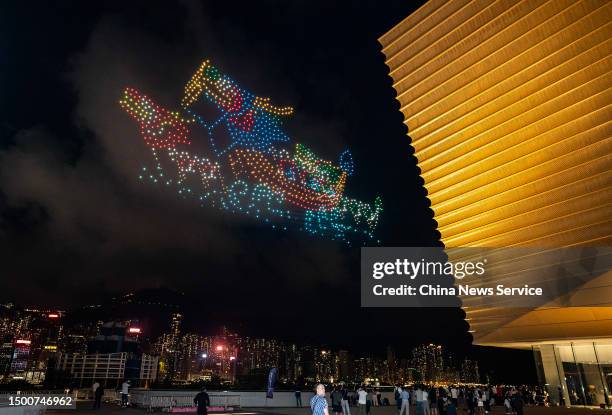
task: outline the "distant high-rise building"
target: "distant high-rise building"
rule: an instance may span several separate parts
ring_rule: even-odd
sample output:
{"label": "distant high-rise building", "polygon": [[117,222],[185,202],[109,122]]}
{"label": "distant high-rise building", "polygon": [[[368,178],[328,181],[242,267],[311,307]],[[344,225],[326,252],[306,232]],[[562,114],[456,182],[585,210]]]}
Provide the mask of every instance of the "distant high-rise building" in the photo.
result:
{"label": "distant high-rise building", "polygon": [[15,339],[14,344],[13,351],[10,365],[9,376],[14,379],[17,378],[25,379],[25,373],[28,368],[28,363],[30,355],[31,349],[31,340],[25,339]]}
{"label": "distant high-rise building", "polygon": [[88,353],[116,353],[121,352],[134,353],[138,353],[140,345],[139,343],[137,334],[133,334],[129,332],[129,328],[122,323],[114,322],[110,322],[103,324],[100,330],[100,334],[96,336],[88,342]]}
{"label": "distant high-rise building", "polygon": [[433,344],[419,346],[413,349],[413,364],[420,379],[417,380],[428,382],[436,382],[441,381],[444,369],[444,363],[442,346]]}
{"label": "distant high-rise building", "polygon": [[182,319],[183,315],[177,312],[172,314],[172,317],[170,331],[171,335],[178,339],[178,336],[179,338]]}
{"label": "distant high-rise building", "polygon": [[153,346],[153,350],[159,357],[159,366],[158,375],[160,379],[169,380],[177,380],[182,379],[186,376],[185,365],[181,366],[181,358],[180,341],[182,314],[178,312],[174,312],[171,316],[169,333],[164,333]]}
{"label": "distant high-rise building", "polygon": [[130,353],[122,352],[120,353],[64,354],[59,357],[57,365],[57,371],[69,373],[72,378],[80,387],[89,386],[96,380],[106,387],[118,387],[126,379],[131,381],[132,386],[146,386],[157,378],[158,358],[145,354],[136,357]]}
{"label": "distant high-rise building", "polygon": [[319,349],[314,352],[316,373],[315,378],[317,382],[333,382],[338,379],[339,363],[336,353],[328,349]]}
{"label": "distant high-rise building", "polygon": [[338,352],[339,366],[339,380],[347,382],[352,380],[352,372],[351,357],[350,353],[346,350],[341,350]]}
{"label": "distant high-rise building", "polygon": [[391,346],[387,346],[386,372],[385,381],[394,385],[396,381],[398,368],[397,368],[395,352]]}
{"label": "distant high-rise building", "polygon": [[480,376],[477,362],[473,360],[465,359],[462,363],[460,377],[461,382],[466,383],[480,383]]}
{"label": "distant high-rise building", "polygon": [[122,322],[107,322],[101,326],[99,334],[88,341],[87,348],[87,353],[59,353],[57,359],[56,370],[68,372],[74,381],[77,381],[80,386],[89,386],[95,378],[106,386],[117,386],[124,378],[132,381],[133,386],[146,385],[157,377],[158,358],[142,352],[139,337],[142,333],[140,329],[135,327],[128,327]]}
{"label": "distant high-rise building", "polygon": [[13,345],[12,336],[8,336],[8,338],[2,338],[0,345],[0,380],[8,376],[10,370],[13,352],[14,348]]}

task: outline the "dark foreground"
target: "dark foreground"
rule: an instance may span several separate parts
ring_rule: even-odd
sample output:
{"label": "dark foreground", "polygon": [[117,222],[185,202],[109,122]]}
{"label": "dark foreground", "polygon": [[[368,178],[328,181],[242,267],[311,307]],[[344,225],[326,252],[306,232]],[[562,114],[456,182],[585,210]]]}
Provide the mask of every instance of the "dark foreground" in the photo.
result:
{"label": "dark foreground", "polygon": [[[110,414],[113,415],[144,415],[148,413],[143,409],[131,408],[122,408],[113,404],[107,404],[103,405],[101,410],[93,411],[89,402],[78,403],[76,410],[51,410],[47,411],[48,414],[59,415],[75,415],[79,414],[102,415]],[[525,407],[524,414],[529,415],[611,415],[612,410],[581,408],[538,407],[537,407]],[[242,410],[225,414],[242,415],[311,415],[309,408],[244,408]],[[369,415],[395,415],[399,413],[395,407],[374,407]],[[489,415],[504,415],[503,407],[493,408]],[[351,408],[351,415],[359,415],[357,408]],[[468,413],[460,410],[458,415],[465,415]],[[414,414],[415,407],[411,407],[410,414]],[[334,414],[330,411],[330,415]]]}

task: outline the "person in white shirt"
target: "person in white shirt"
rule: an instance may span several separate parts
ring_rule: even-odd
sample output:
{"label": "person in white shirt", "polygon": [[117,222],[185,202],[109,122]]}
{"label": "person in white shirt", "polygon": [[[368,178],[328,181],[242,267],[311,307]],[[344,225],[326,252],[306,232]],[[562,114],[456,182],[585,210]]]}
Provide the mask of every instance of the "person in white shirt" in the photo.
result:
{"label": "person in white shirt", "polygon": [[344,385],[341,390],[342,398],[341,402],[342,412],[345,415],[350,415],[349,393],[349,392]]}
{"label": "person in white shirt", "polygon": [[409,415],[410,401],[410,396],[408,391],[406,388],[402,389],[400,387],[401,403],[401,408],[399,414],[400,415],[402,415],[405,410],[405,415]]}
{"label": "person in white shirt", "polygon": [[121,406],[123,406],[127,407],[128,405],[128,400],[129,388],[130,384],[129,380],[127,380],[122,383],[121,392]]}
{"label": "person in white shirt", "polygon": [[430,415],[430,407],[428,399],[428,394],[427,390],[423,390],[423,399],[422,397],[423,405],[423,411],[425,415]]}
{"label": "person in white shirt", "polygon": [[423,399],[423,393],[422,386],[418,385],[415,392],[416,404],[416,415],[422,415],[424,414],[424,410],[423,408],[424,404]]}
{"label": "person in white shirt", "polygon": [[367,397],[367,393],[364,389],[363,387],[360,387],[357,393],[358,393],[358,404],[359,414],[364,415],[366,414]]}
{"label": "person in white shirt", "polygon": [[458,390],[453,386],[450,391],[451,393],[451,399],[455,405],[456,407],[458,403]]}
{"label": "person in white shirt", "polygon": [[98,403],[98,400],[96,400],[96,390],[100,387],[100,383],[96,381],[95,380],[92,386],[92,393],[94,401],[93,407],[95,410]]}

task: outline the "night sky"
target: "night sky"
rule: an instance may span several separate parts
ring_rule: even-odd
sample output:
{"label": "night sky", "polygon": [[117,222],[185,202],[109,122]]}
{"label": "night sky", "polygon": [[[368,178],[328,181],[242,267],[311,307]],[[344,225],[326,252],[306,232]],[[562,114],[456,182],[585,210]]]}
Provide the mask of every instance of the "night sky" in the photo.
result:
{"label": "night sky", "polygon": [[137,126],[117,104],[125,86],[137,87],[166,107],[177,108],[185,84],[205,57],[247,89],[273,99],[274,104],[294,106],[296,113],[284,126],[292,140],[308,144],[318,155],[333,161],[346,146],[352,150],[358,173],[348,181],[347,194],[371,202],[379,194],[385,204],[378,236],[385,246],[429,246],[441,244],[406,131],[377,38],[419,7],[422,1],[364,1],[150,2],[46,2],[0,6],[0,81],[2,88],[0,115],[0,248],[2,289],[0,300],[27,305],[44,305],[71,308],[135,290],[164,287],[185,293],[188,325],[201,333],[226,324],[244,334],[309,341],[358,350],[383,352],[386,343],[402,347],[431,340],[465,351],[471,340],[461,309],[361,309],[359,305],[359,248],[294,231],[278,232],[247,217],[231,215],[179,199],[175,191],[164,191],[137,180],[138,170],[151,156],[140,137]]}

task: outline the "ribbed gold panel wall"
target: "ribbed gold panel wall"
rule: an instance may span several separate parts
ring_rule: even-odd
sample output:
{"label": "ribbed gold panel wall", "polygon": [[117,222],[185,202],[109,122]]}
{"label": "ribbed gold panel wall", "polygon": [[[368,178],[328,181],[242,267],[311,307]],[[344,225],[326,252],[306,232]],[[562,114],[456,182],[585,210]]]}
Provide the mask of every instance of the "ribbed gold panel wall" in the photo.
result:
{"label": "ribbed gold panel wall", "polygon": [[[612,240],[612,149],[611,102],[612,1],[598,0],[431,0],[379,39],[408,129],[443,242],[447,247],[470,246],[506,247],[517,246],[561,247],[583,245],[609,245]],[[467,310],[473,328],[480,322],[492,327],[499,323],[482,311]]]}

